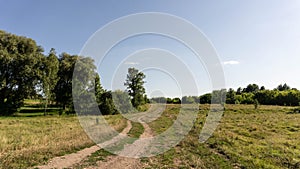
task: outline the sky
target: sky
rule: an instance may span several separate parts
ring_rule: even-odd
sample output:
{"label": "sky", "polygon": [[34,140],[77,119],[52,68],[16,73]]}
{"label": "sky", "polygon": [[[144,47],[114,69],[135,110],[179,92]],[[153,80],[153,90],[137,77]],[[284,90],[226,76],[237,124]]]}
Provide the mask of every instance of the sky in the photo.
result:
{"label": "sky", "polygon": [[[226,88],[246,87],[250,82],[272,89],[282,83],[286,83],[292,87],[300,88],[300,82],[297,77],[300,73],[298,64],[300,63],[300,1],[296,0],[285,1],[281,0],[261,0],[196,1],[164,0],[140,1],[136,0],[84,1],[58,0],[44,1],[34,0],[18,1],[14,0],[6,1],[0,0],[0,29],[15,34],[32,38],[48,52],[51,48],[55,48],[57,53],[66,52],[72,54],[80,54],[86,43],[96,31],[118,18],[133,14],[147,12],[157,12],[169,14],[182,18],[194,25],[206,36],[216,50],[224,73]],[[211,76],[207,72],[205,64],[198,59],[193,52],[181,43],[169,37],[145,34],[147,35],[130,37],[115,45],[107,54],[101,63],[97,65],[103,86],[108,89],[124,88],[123,83],[126,77],[126,68],[131,67],[139,67],[146,75],[146,91],[149,96],[157,96],[161,95],[171,97],[186,95],[199,95],[213,90]],[[146,68],[155,63],[158,65],[162,63],[173,72],[156,68]],[[186,69],[179,73],[173,68],[180,65],[182,69]],[[191,90],[193,83],[197,86],[197,91]],[[165,61],[156,57],[169,58],[170,62]],[[189,78],[184,84],[180,79]],[[142,62],[148,58],[150,62]],[[137,22],[133,27],[140,26]]]}

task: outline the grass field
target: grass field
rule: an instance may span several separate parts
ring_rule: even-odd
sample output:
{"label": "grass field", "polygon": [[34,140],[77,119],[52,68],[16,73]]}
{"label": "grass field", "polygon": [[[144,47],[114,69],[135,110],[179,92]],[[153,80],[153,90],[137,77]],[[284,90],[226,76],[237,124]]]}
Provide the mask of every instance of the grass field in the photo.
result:
{"label": "grass field", "polygon": [[[287,107],[271,106],[260,106],[258,110],[254,109],[253,105],[226,105],[226,110],[219,126],[213,135],[206,143],[202,144],[198,142],[199,134],[204,123],[206,115],[208,111],[208,105],[201,105],[197,121],[188,136],[178,145],[162,155],[148,159],[142,159],[151,168],[207,168],[300,168],[300,144],[299,140],[300,134],[300,114],[289,114],[293,110]],[[161,127],[165,124],[171,125],[178,112],[179,106],[169,106],[160,118],[150,124],[151,128],[157,133],[162,133],[167,126]]]}
{"label": "grass field", "polygon": [[[25,168],[39,164],[43,164],[55,156],[59,156],[80,150],[80,149],[94,145],[94,144],[84,132],[76,116],[65,116],[51,115],[53,116],[21,117],[0,117],[0,168]],[[119,115],[115,116],[106,116],[107,121],[119,131],[126,127],[126,120]]]}
{"label": "grass field", "polygon": [[[177,146],[162,154],[154,157],[141,159],[146,168],[300,168],[300,123],[300,114],[292,114],[293,108],[289,107],[271,106],[260,106],[256,111],[253,105],[226,105],[226,110],[220,124],[210,139],[205,143],[199,143],[198,138],[210,106],[206,105],[201,105],[195,125],[186,137]],[[84,132],[75,116],[65,116],[51,115],[53,116],[23,117],[0,117],[0,168],[24,168],[44,163],[51,158],[57,156],[76,151],[94,144],[87,136]],[[181,105],[168,105],[162,116],[149,124],[155,135],[165,131],[173,122],[176,118]],[[119,115],[105,117],[111,125],[115,126],[119,132],[126,126],[126,120]],[[103,160],[109,154],[102,149],[92,155],[89,159],[94,163],[98,160]],[[137,138],[143,131],[142,126],[138,123],[132,123],[133,127],[129,133],[130,136]]]}

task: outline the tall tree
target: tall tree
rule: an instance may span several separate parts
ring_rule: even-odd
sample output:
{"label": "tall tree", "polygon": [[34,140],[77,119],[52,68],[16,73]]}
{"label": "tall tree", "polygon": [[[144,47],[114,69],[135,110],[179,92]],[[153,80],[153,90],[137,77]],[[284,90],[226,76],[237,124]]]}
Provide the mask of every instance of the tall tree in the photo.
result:
{"label": "tall tree", "polygon": [[[78,94],[78,96],[84,94],[90,94],[91,92],[89,91],[94,90],[95,84],[95,71],[96,67],[94,64],[94,60],[88,57],[83,57],[75,55],[70,55],[66,53],[62,53],[60,56],[59,61],[60,62],[58,76],[59,74],[59,80],[55,88],[56,101],[62,106],[64,110],[69,109],[71,112],[73,109],[73,105],[72,90],[73,80],[74,80],[73,76],[74,70],[76,72],[75,80],[77,80],[76,82],[76,86],[74,86],[76,90],[74,91],[81,92],[86,92],[84,93]],[[75,68],[75,63],[76,65],[76,70],[73,69]],[[88,97],[90,96],[85,96]]]}
{"label": "tall tree", "polygon": [[235,94],[236,96],[234,89],[230,88],[229,89],[226,95],[226,103],[229,104],[235,104]]}
{"label": "tall tree", "polygon": [[30,95],[33,90],[35,85],[38,83],[40,70],[39,69],[39,64],[44,56],[42,55],[43,49],[37,45],[35,41],[29,38],[24,37],[11,34],[4,31],[0,31],[0,96],[0,115],[5,115],[14,113],[23,103],[23,100]]}
{"label": "tall tree", "polygon": [[71,108],[72,104],[72,77],[76,61],[78,58],[77,56],[73,56],[66,53],[62,53],[60,56],[59,61],[59,70],[58,74],[59,76],[59,80],[55,88],[56,102],[61,105],[64,110],[67,108]]}
{"label": "tall tree", "polygon": [[46,115],[47,107],[50,100],[53,100],[54,95],[54,91],[53,91],[59,79],[58,74],[59,67],[59,63],[58,59],[56,55],[55,49],[52,48],[48,56],[44,58],[42,74],[41,80],[42,78],[42,85],[45,101],[45,108],[44,115]]}
{"label": "tall tree", "polygon": [[133,106],[136,108],[141,105],[145,104],[145,97],[144,99],[145,90],[144,86],[143,86],[145,82],[144,79],[146,77],[143,73],[138,70],[134,68],[129,68],[128,71],[127,78],[124,84],[126,87],[127,85],[127,91],[131,97],[131,101]]}
{"label": "tall tree", "polygon": [[95,82],[95,90],[96,102],[99,104],[101,104],[102,100],[101,102],[101,96],[105,91],[102,86],[100,82],[100,77],[98,73],[96,73]]}

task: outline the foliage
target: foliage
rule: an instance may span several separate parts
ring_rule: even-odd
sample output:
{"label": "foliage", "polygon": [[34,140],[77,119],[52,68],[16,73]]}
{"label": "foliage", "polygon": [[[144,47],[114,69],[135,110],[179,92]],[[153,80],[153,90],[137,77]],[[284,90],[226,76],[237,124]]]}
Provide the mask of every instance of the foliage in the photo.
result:
{"label": "foliage", "polygon": [[151,98],[150,101],[152,103],[166,103],[167,101],[168,100],[164,97],[153,97],[155,98]]}
{"label": "foliage", "polygon": [[145,92],[145,88],[143,86],[145,82],[144,79],[146,77],[143,73],[138,70],[134,68],[129,68],[128,71],[127,77],[125,82],[124,85],[127,86],[127,91],[131,97],[131,102],[133,106],[133,107],[137,108],[140,104],[141,105],[145,104],[147,100],[146,100],[144,96]]}
{"label": "foliage", "polygon": [[276,89],[280,91],[283,91],[290,90],[290,87],[285,83],[284,85],[280,84]]}
{"label": "foliage", "polygon": [[181,104],[181,99],[179,98],[175,98],[172,100],[173,104]]}
{"label": "foliage", "polygon": [[29,38],[18,36],[4,32],[5,31],[0,31],[0,91],[0,115],[8,115],[14,113],[17,109],[21,107],[25,98],[32,93],[33,90],[39,79],[40,70],[39,69],[39,65],[43,56],[43,49],[37,45],[35,41]]}
{"label": "foliage", "polygon": [[99,105],[99,108],[102,115],[111,115],[118,114],[118,111],[114,104],[113,100],[112,93],[111,91],[106,91],[101,95],[100,99],[101,101]]}
{"label": "foliage", "polygon": [[54,93],[53,91],[59,79],[58,74],[57,75],[59,68],[59,63],[58,59],[56,55],[55,49],[51,48],[50,52],[48,57],[44,57],[43,59],[41,71],[42,71],[41,74],[42,87],[44,95],[45,101],[45,110],[44,115],[46,115],[47,108],[49,101],[54,100]]}
{"label": "foliage", "polygon": [[72,109],[72,77],[76,61],[78,58],[78,56],[73,56],[66,53],[62,53],[60,56],[59,61],[59,71],[58,73],[59,77],[59,81],[58,81],[56,86],[55,89],[56,100],[58,104],[62,106],[63,109],[69,108]]}
{"label": "foliage", "polygon": [[115,106],[118,111],[119,112],[123,114],[125,113],[125,114],[127,113],[134,112],[135,109],[134,108],[131,103],[130,97],[127,92],[121,91],[122,90],[117,90],[113,92],[112,91],[113,101]]}
{"label": "foliage", "polygon": [[186,104],[199,103],[200,99],[199,101],[199,97],[195,96],[185,96],[183,97],[182,98],[182,103]]}
{"label": "foliage", "polygon": [[205,94],[201,96],[200,97],[200,103],[203,104],[210,104],[211,103],[211,99],[212,95],[211,93],[206,93],[208,94]]}
{"label": "foliage", "polygon": [[[258,104],[266,105],[270,105],[293,106],[298,106],[300,102],[300,91],[295,88],[291,88],[286,84],[279,86],[273,90],[269,90],[262,86],[260,87],[256,84],[250,84],[245,88],[239,87],[236,91],[230,87],[227,93],[225,89],[216,90],[211,93],[207,93],[200,96],[182,96],[182,103],[187,104],[196,103],[199,99],[201,104],[224,103],[223,98],[224,100],[226,94],[226,104],[249,104],[260,105]],[[157,103],[164,103],[173,104],[176,98],[172,98],[158,97],[156,98],[152,98],[151,101]]]}
{"label": "foliage", "polygon": [[234,89],[230,88],[227,93],[226,96],[226,103],[229,104],[235,104],[235,94],[236,96]]}

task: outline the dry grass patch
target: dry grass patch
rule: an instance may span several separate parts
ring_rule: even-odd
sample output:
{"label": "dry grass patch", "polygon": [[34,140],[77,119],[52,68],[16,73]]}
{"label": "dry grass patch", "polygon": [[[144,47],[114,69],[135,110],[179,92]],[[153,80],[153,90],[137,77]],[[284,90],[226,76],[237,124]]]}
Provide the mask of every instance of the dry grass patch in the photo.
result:
{"label": "dry grass patch", "polygon": [[[94,145],[94,144],[82,129],[77,117],[73,116],[60,116],[44,117],[0,117],[0,168],[27,168],[27,167],[45,163],[50,159],[56,156],[60,156],[66,154]],[[126,127],[126,120],[123,120],[122,116],[117,116],[111,117],[107,116],[108,122],[114,126],[119,131]]]}

